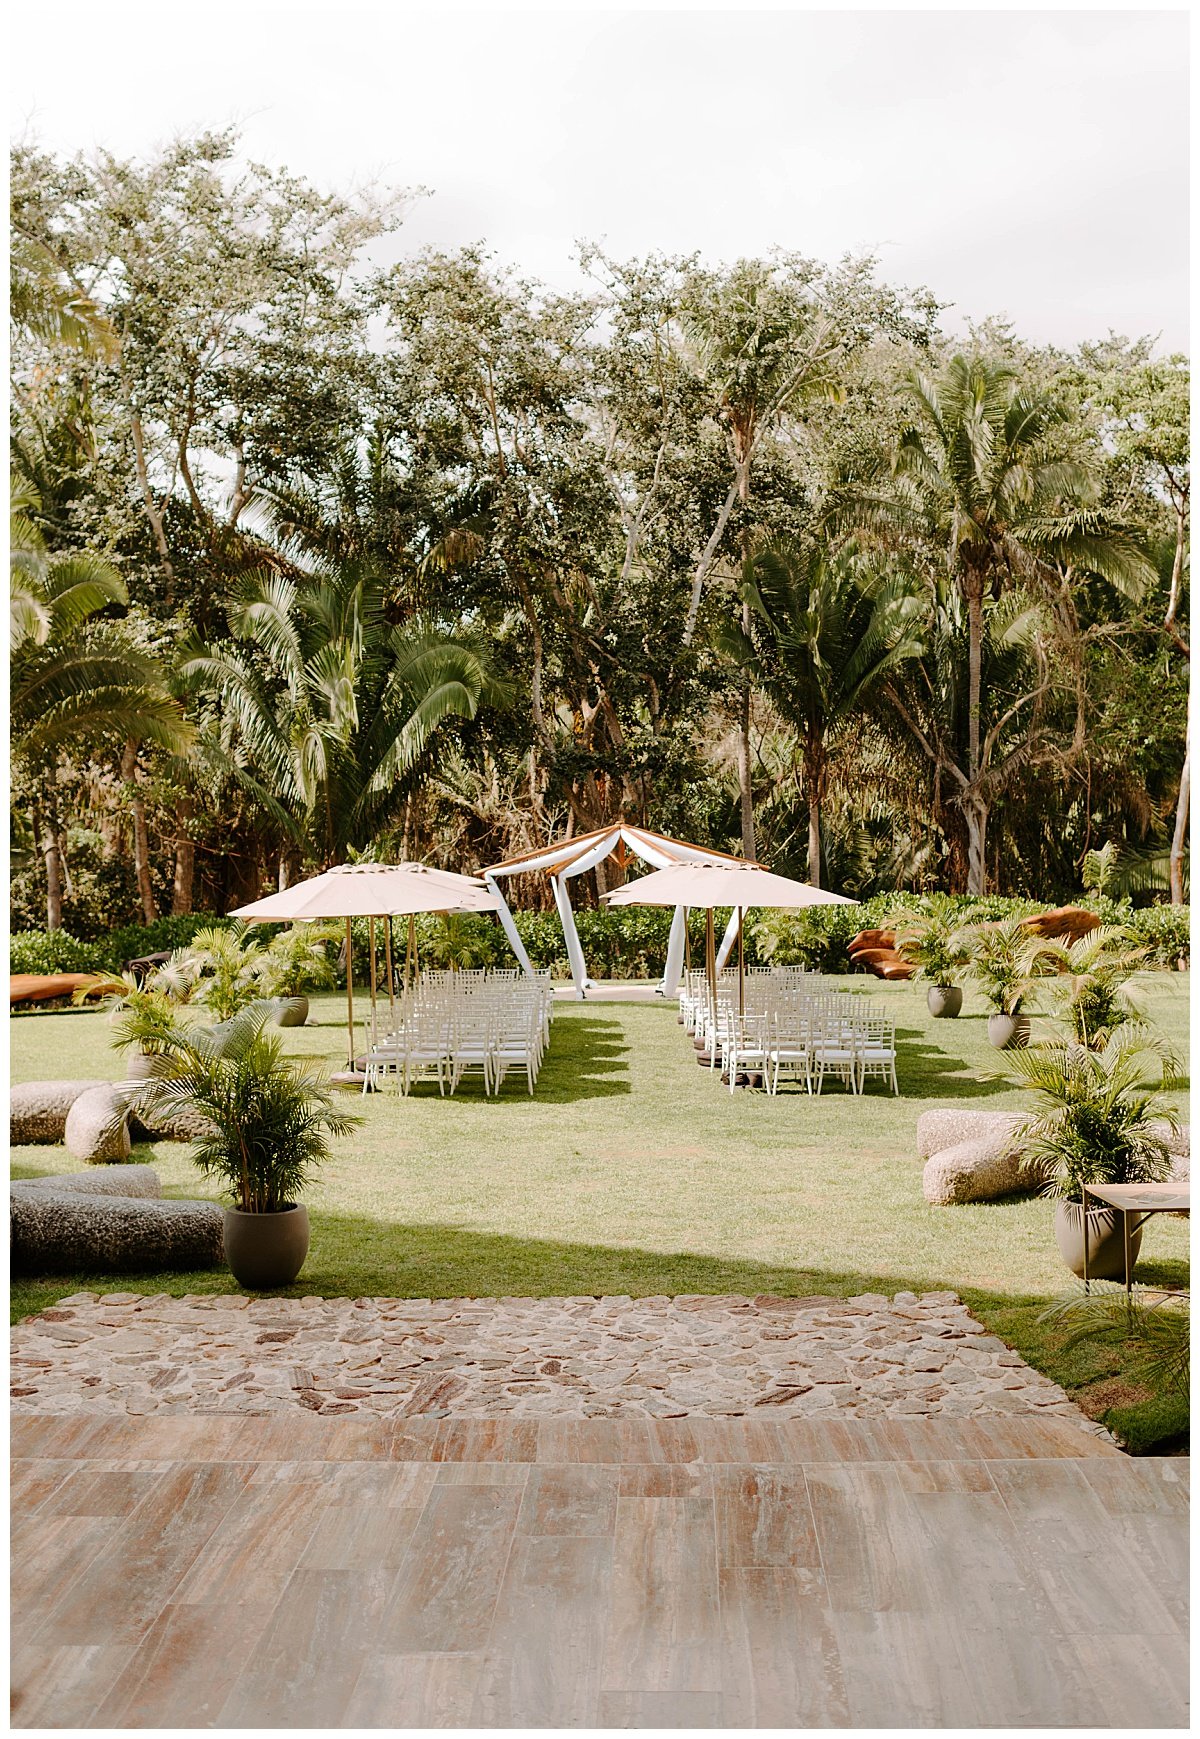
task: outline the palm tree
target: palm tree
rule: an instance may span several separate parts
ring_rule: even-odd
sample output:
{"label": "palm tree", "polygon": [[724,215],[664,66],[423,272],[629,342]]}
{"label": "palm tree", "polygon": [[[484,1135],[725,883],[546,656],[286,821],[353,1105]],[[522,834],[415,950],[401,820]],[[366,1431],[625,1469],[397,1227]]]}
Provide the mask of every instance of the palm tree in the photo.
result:
{"label": "palm tree", "polygon": [[966,781],[958,796],[968,828],[968,892],[984,893],[987,798],[981,784],[984,599],[997,599],[1011,583],[1035,593],[1040,589],[1060,590],[1073,575],[1097,575],[1134,600],[1153,578],[1153,567],[1132,539],[1113,526],[1100,507],[1100,487],[1086,464],[1056,455],[1051,440],[1065,413],[1047,396],[1026,390],[1013,370],[978,357],[953,356],[936,376],[914,373],[906,386],[914,417],[897,444],[893,466],[899,482],[898,501],[863,503],[864,514],[927,533],[944,549],[947,569],[966,605],[968,638]]}
{"label": "palm tree", "polygon": [[728,624],[717,630],[716,643],[769,696],[782,717],[802,739],[804,785],[809,817],[808,876],[812,885],[821,886],[821,810],[827,787],[830,736],[865,705],[873,689],[920,653],[921,645],[917,630],[924,603],[904,575],[882,579],[847,552],[831,558],[820,546],[776,543],[762,548],[745,563],[741,593],[746,612],[742,625]]}
{"label": "palm tree", "polygon": [[974,776],[970,776],[970,653],[967,609],[960,590],[943,579],[935,587],[920,657],[903,685],[887,681],[883,696],[931,767],[933,820],[950,838],[952,880],[973,893],[972,878],[986,843],[988,822],[994,805],[1038,758],[1050,753],[1055,739],[1053,705],[1064,681],[1050,654],[1047,612],[1026,594],[1013,589],[997,601],[985,600],[978,660],[984,704]]}
{"label": "palm tree", "polygon": [[47,869],[47,926],[61,928],[63,877],[54,777],[59,758],[68,749],[107,738],[150,740],[175,753],[185,752],[192,734],[178,701],[169,692],[159,660],[139,644],[123,619],[99,617],[103,610],[129,602],[123,580],[106,562],[86,551],[51,554],[32,516],[38,504],[28,488],[14,490],[10,579],[10,729],[14,764],[38,784],[43,793],[35,823]]}
{"label": "palm tree", "polygon": [[350,564],[307,578],[262,571],[249,575],[226,609],[230,639],[214,646],[190,645],[182,659],[185,675],[221,699],[231,752],[242,761],[242,777],[290,839],[325,866],[344,860],[353,842],[369,840],[397,801],[404,777],[417,765],[440,726],[450,718],[473,719],[481,702],[503,697],[482,650],[421,623],[392,626],[384,614],[385,585],[372,568]]}
{"label": "palm tree", "polygon": [[[733,475],[718,518],[695,571],[682,644],[690,645],[697,624],[704,581],[712,566],[735,503],[743,513],[743,559],[749,558],[751,533],[748,519],[753,465],[763,439],[793,408],[808,398],[839,396],[834,365],[845,348],[845,337],[834,317],[808,288],[779,278],[773,269],[755,261],[740,261],[723,280],[702,275],[693,285],[685,313],[685,329],[716,418],[725,433]],[[750,859],[757,855],[750,772],[750,677],[746,673],[739,698],[738,771],[743,852]],[[750,633],[748,606],[742,603],[742,634]]]}

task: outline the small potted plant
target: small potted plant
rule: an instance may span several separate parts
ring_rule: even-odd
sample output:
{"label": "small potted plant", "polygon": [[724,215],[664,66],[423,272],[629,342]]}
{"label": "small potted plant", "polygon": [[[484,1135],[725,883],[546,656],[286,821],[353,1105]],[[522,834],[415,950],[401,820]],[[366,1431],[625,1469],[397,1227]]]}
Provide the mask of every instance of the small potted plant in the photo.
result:
{"label": "small potted plant", "polygon": [[[1097,1279],[1124,1278],[1125,1257],[1122,1215],[1099,1205],[1088,1210],[1085,1227],[1082,1200],[1083,1185],[1163,1182],[1170,1176],[1171,1160],[1164,1134],[1176,1128],[1174,1116],[1160,1106],[1157,1093],[1146,1084],[1143,1062],[1147,1050],[1166,1052],[1146,1035],[1130,1035],[1098,1053],[1080,1045],[1046,1046],[1016,1054],[1012,1060],[1015,1071],[1040,1097],[1043,1111],[1025,1125],[1023,1165],[1047,1195],[1056,1198],[1055,1237],[1064,1260],[1074,1274],[1083,1277],[1086,1239],[1087,1274]],[[1135,1260],[1142,1240],[1140,1227],[1131,1239],[1131,1260]]]}
{"label": "small potted plant", "polygon": [[249,927],[242,924],[223,928],[212,926],[197,932],[189,946],[174,955],[162,975],[192,986],[192,1000],[208,1009],[214,1020],[213,1031],[219,1035],[227,1031],[235,1015],[260,997],[266,952],[262,944],[249,933]]}
{"label": "small potted plant", "polygon": [[202,1025],[176,1030],[155,1058],[153,1079],[122,1094],[122,1112],[133,1107],[142,1121],[186,1109],[204,1120],[204,1132],[196,1142],[193,1157],[202,1173],[224,1185],[234,1200],[224,1214],[225,1255],[236,1281],[247,1290],[267,1290],[290,1284],[299,1273],[309,1248],[309,1218],[300,1198],[306,1185],[329,1153],[329,1138],[348,1134],[360,1120],[337,1109],[319,1065],[284,1056],[279,1037],[264,1030],[274,1015],[273,1002],[262,998],[234,1016],[222,1039]]}
{"label": "small potted plant", "polygon": [[127,1060],[126,1080],[147,1080],[153,1072],[152,1059],[161,1052],[165,1040],[177,1030],[176,1007],[168,991],[155,982],[155,975],[150,976],[142,986],[131,973],[117,974],[100,973],[92,975],[73,994],[72,1001],[78,1004],[98,993],[102,994],[109,1009],[109,1019],[115,1030],[114,1049],[131,1053]]}
{"label": "small potted plant", "polygon": [[127,1059],[126,1076],[128,1080],[147,1080],[154,1074],[154,1059],[162,1054],[179,1030],[176,1008],[164,991],[155,989],[134,989],[127,992],[115,1010],[113,1047],[118,1050],[131,1053]]}
{"label": "small potted plant", "polygon": [[1038,943],[1035,957],[1039,972],[1054,976],[1051,991],[1059,1015],[1068,1026],[1074,1042],[1099,1051],[1141,1014],[1140,1001],[1128,982],[1145,961],[1147,950],[1133,946],[1128,932],[1119,926],[1103,926],[1069,943],[1049,940]]}
{"label": "small potted plant", "polygon": [[1030,1021],[1022,1009],[1038,975],[1029,937],[1017,919],[1006,922],[980,925],[965,935],[970,953],[970,973],[992,1009],[988,1023],[989,1042],[998,1050],[1028,1045]]}
{"label": "small potted plant", "polygon": [[935,1018],[956,1018],[962,1009],[963,993],[957,977],[970,965],[971,953],[964,936],[959,910],[955,902],[942,894],[929,897],[927,910],[900,910],[892,918],[896,951],[917,969],[917,976],[928,983],[926,999],[930,1014]]}
{"label": "small potted plant", "polygon": [[328,944],[337,938],[329,924],[298,923],[276,935],[267,948],[261,971],[262,991],[275,1000],[275,1023],[281,1027],[299,1027],[305,1024],[310,1012],[308,992],[333,986],[334,971],[327,954]]}

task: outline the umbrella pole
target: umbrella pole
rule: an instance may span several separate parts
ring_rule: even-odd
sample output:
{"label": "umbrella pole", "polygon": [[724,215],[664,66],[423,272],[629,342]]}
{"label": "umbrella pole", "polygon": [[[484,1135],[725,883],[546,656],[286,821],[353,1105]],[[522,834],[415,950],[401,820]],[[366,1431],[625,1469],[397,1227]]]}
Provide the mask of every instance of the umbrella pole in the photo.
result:
{"label": "umbrella pole", "polygon": [[371,1012],[371,1031],[372,1047],[378,1044],[377,1021],[377,992],[375,919],[372,915],[368,920],[369,928],[370,978]]}
{"label": "umbrella pole", "polygon": [[706,910],[706,967],[708,978],[709,997],[711,1018],[715,1023],[716,999],[716,977],[714,923],[714,913],[711,907]]}
{"label": "umbrella pole", "polygon": [[346,938],[347,1007],[348,1042],[349,1046],[348,1068],[353,1071],[355,1062],[354,1051],[353,979],[351,920],[348,916],[345,920]]}
{"label": "umbrella pole", "polygon": [[419,980],[419,965],[415,919],[415,914],[410,914],[409,921],[409,942],[412,958],[414,984]]}
{"label": "umbrella pole", "polygon": [[391,1023],[391,1035],[395,1034],[394,974],[393,968],[391,915],[385,917],[385,960],[387,975],[389,1003],[389,1012]]}
{"label": "umbrella pole", "polygon": [[744,908],[738,908],[738,962],[739,984],[739,1016],[744,1018],[745,1010],[744,949],[743,940]]}

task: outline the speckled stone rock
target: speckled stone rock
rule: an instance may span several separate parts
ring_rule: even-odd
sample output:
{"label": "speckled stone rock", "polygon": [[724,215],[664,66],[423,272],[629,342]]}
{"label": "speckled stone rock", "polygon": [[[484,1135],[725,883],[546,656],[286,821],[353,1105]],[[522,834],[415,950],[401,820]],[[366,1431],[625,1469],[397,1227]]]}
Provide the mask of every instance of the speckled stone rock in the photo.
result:
{"label": "speckled stone rock", "polygon": [[944,1206],[991,1199],[1030,1187],[1030,1180],[1023,1168],[1020,1148],[1013,1145],[1013,1137],[1002,1133],[964,1142],[935,1153],[927,1162],[923,1170],[922,1187],[925,1200],[932,1205]]}
{"label": "speckled stone rock", "polygon": [[13,1272],[29,1274],[146,1272],[199,1269],[218,1265],[223,1257],[223,1215],[218,1205],[204,1202],[170,1201],[111,1195],[92,1197],[65,1190],[10,1191],[11,1259]]}
{"label": "speckled stone rock", "polygon": [[118,1162],[129,1157],[132,1145],[126,1116],[120,1114],[124,1108],[117,1089],[109,1083],[89,1089],[77,1098],[68,1110],[64,1132],[64,1144],[72,1157],[92,1164]]}
{"label": "speckled stone rock", "polygon": [[1027,1119],[1018,1112],[972,1111],[955,1108],[942,1108],[921,1113],[917,1121],[917,1152],[920,1159],[928,1159],[936,1153],[969,1141],[993,1138],[1002,1133],[1009,1134],[1020,1129]]}
{"label": "speckled stone rock", "polygon": [[15,1146],[59,1142],[63,1140],[68,1113],[75,1102],[89,1090],[107,1085],[103,1081],[83,1080],[25,1082],[15,1085],[10,1090],[10,1143]]}
{"label": "speckled stone rock", "polygon": [[124,1196],[142,1198],[161,1198],[161,1181],[154,1167],[137,1164],[95,1165],[85,1172],[53,1175],[23,1180],[14,1180],[10,1187],[14,1190],[56,1191],[94,1196]]}

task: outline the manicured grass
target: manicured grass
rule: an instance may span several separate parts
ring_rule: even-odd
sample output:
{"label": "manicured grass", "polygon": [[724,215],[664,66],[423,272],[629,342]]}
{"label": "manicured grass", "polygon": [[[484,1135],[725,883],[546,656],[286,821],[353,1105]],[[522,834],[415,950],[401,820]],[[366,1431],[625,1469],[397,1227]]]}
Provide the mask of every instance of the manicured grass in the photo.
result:
{"label": "manicured grass", "polygon": [[[438,1296],[732,1292],[789,1294],[954,1289],[986,1323],[1101,1417],[1117,1406],[1124,1440],[1141,1449],[1187,1428],[1181,1404],[1129,1391],[1116,1354],[1080,1350],[1064,1360],[1036,1318],[1047,1300],[1072,1284],[1053,1245],[1051,1204],[1035,1197],[938,1210],[924,1204],[915,1141],[916,1116],[935,1104],[1018,1109],[1031,1101],[1004,1076],[1004,1058],[987,1044],[984,1005],[970,996],[958,1021],[933,1021],[916,986],[876,984],[858,977],[841,981],[894,1006],[902,1054],[900,1099],[873,1085],[863,1100],[831,1087],[819,1101],[794,1090],[778,1096],[728,1091],[697,1065],[671,1003],[558,1002],[550,1051],[532,1101],[513,1075],[498,1101],[485,1101],[476,1085],[443,1102],[432,1086],[404,1100],[390,1093],[356,1102],[363,1125],[343,1143],[309,1196],[314,1243],[296,1294]],[[13,1080],[122,1074],[102,1014],[66,1012],[11,1020]],[[11,1300],[17,1317],[81,1287],[204,1292],[234,1290],[227,1273],[17,1282]],[[1166,1285],[1187,1284],[1187,1224],[1159,1217],[1147,1227],[1138,1278]],[[338,997],[315,998],[309,1027],[284,1033],[289,1049],[344,1064],[345,1034]],[[1187,978],[1155,973],[1144,978],[1148,1014],[1186,1057]],[[159,1144],[135,1153],[158,1167],[171,1196],[205,1196],[184,1145]],[[74,1168],[61,1147],[13,1149],[15,1176]]]}

